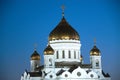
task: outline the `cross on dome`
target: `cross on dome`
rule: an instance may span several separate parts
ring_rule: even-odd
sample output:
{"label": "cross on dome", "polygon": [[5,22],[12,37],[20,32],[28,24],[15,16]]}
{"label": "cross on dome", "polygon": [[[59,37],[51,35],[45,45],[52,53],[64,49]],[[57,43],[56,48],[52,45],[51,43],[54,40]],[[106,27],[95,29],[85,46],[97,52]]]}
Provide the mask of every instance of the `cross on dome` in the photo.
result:
{"label": "cross on dome", "polygon": [[96,47],[96,38],[94,38],[94,44]]}
{"label": "cross on dome", "polygon": [[61,6],[62,11],[62,15],[64,18],[64,14],[65,6],[64,5]]}
{"label": "cross on dome", "polygon": [[34,43],[34,49],[36,52],[37,47],[37,43]]}

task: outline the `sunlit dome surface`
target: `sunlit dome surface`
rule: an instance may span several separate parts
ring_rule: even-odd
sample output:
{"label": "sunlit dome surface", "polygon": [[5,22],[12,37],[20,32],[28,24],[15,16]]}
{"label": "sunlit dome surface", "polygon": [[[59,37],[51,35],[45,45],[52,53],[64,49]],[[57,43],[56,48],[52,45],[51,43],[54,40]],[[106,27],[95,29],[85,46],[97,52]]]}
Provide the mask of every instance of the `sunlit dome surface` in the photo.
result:
{"label": "sunlit dome surface", "polygon": [[44,55],[53,55],[54,53],[54,51],[50,45],[48,45],[44,51]]}
{"label": "sunlit dome surface", "polygon": [[64,17],[63,17],[59,24],[57,25],[49,35],[49,41],[56,40],[71,40],[69,39],[76,40],[80,40],[79,33],[78,35],[77,31],[70,26]]}
{"label": "sunlit dome surface", "polygon": [[100,50],[94,45],[95,46],[91,49],[90,54],[92,56],[99,56],[100,54]]}
{"label": "sunlit dome surface", "polygon": [[31,56],[31,60],[40,60],[40,56],[36,50],[35,50]]}

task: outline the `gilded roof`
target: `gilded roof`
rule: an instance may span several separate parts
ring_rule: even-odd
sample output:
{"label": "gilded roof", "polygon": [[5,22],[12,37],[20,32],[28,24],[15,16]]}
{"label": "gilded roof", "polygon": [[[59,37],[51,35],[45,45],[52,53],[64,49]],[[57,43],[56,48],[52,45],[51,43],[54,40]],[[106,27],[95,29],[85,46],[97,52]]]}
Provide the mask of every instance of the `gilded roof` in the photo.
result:
{"label": "gilded roof", "polygon": [[92,55],[96,56],[99,56],[100,54],[100,50],[95,46],[97,45],[94,45],[90,52],[90,55],[94,56]]}
{"label": "gilded roof", "polygon": [[53,55],[54,54],[54,50],[53,49],[49,44],[44,51],[44,55]]}
{"label": "gilded roof", "polygon": [[82,61],[83,60],[83,56],[81,55],[80,57],[80,61]]}
{"label": "gilded roof", "polygon": [[31,60],[40,60],[40,56],[36,50],[35,50],[31,56]]}
{"label": "gilded roof", "polygon": [[70,26],[64,17],[63,17],[59,24],[57,25],[49,35],[49,41],[54,40],[58,40],[62,39],[60,40],[66,39],[67,40],[71,39],[76,40],[80,40],[79,34],[77,33],[75,29]]}

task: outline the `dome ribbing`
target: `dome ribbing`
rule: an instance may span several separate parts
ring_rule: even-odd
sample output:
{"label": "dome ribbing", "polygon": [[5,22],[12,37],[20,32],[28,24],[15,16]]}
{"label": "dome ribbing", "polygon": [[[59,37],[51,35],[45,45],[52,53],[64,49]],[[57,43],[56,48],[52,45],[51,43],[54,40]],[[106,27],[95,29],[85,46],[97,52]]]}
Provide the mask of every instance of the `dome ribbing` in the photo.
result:
{"label": "dome ribbing", "polygon": [[54,30],[50,33],[49,37],[49,41],[56,40],[70,40],[71,39],[76,40],[80,40],[79,34],[76,32],[76,30],[71,27],[68,23],[64,17],[63,17],[59,24],[54,28],[56,29],[52,29]]}

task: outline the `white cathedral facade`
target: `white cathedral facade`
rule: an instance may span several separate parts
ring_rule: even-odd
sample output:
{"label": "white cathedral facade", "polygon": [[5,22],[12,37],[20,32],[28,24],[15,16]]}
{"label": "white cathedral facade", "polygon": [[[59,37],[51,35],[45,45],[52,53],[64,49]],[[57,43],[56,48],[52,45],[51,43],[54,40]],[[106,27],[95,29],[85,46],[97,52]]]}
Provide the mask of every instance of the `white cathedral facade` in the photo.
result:
{"label": "white cathedral facade", "polygon": [[77,33],[75,29],[73,29],[63,16],[63,17],[58,25],[53,29],[49,35],[49,38],[47,46],[44,51],[44,65],[41,65],[40,62],[40,57],[39,53],[35,50],[31,56],[30,65],[31,70],[30,71],[26,71],[22,74],[21,79],[22,80],[111,80],[111,78],[109,74],[104,73],[102,69],[101,56],[100,50],[96,47],[96,43],[90,51],[90,64],[84,64],[83,62],[83,58],[81,54],[81,46],[80,37],[78,33]]}

